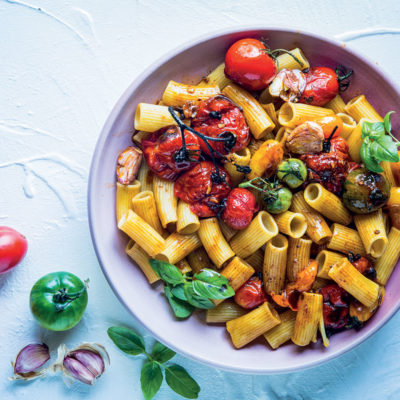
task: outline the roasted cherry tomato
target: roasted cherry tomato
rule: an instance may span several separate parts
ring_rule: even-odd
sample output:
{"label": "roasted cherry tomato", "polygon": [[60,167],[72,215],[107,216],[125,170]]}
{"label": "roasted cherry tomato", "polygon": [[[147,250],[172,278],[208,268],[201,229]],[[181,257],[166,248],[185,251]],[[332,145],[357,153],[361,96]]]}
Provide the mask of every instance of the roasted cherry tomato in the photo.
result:
{"label": "roasted cherry tomato", "polygon": [[370,261],[365,257],[356,255],[356,256],[350,255],[349,259],[353,266],[361,273],[365,276],[372,280],[375,280],[376,276],[376,271],[374,267]]}
{"label": "roasted cherry tomato", "polygon": [[245,229],[250,223],[253,217],[253,214],[258,211],[259,207],[256,200],[255,196],[248,190],[243,188],[234,188],[229,194],[226,200],[226,206],[222,216],[223,221],[229,226],[234,229],[239,230]]}
{"label": "roasted cherry tomato", "polygon": [[200,146],[197,136],[185,130],[184,138],[185,136],[186,153],[182,146],[182,138],[180,130],[177,126],[169,126],[161,129],[153,133],[146,140],[142,140],[142,146],[144,155],[147,163],[151,171],[155,173],[159,177],[170,180],[175,180],[181,172],[190,169],[199,158],[200,154]]}
{"label": "roasted cherry tomato", "polygon": [[229,175],[223,167],[219,167],[219,176],[214,165],[211,161],[202,161],[179,177],[175,183],[175,196],[187,203],[191,204],[192,211],[200,217],[207,217],[216,216],[221,209],[221,201],[226,198],[231,190],[231,179]]}
{"label": "roasted cherry tomato", "polygon": [[[340,135],[342,131],[343,127],[343,122],[341,118],[336,115],[327,115],[329,116],[324,116],[317,119],[313,121],[316,122],[323,130],[324,135],[325,139],[328,139],[329,137],[334,138]],[[335,128],[337,128],[336,129],[333,135],[332,134]]]}
{"label": "roasted cherry tomato", "polygon": [[237,304],[245,309],[251,309],[256,307],[268,300],[267,299],[264,290],[262,280],[257,276],[253,276],[244,284],[236,291],[234,299]]}
{"label": "roasted cherry tomato", "polygon": [[271,213],[275,214],[279,214],[284,212],[288,210],[291,204],[292,198],[292,192],[286,188],[281,186],[281,187],[275,190],[268,193],[263,199],[266,210]]}
{"label": "roasted cherry tomato", "polygon": [[27,241],[25,237],[21,234],[15,230],[9,227],[4,226],[0,226],[0,274],[7,272],[21,262],[25,255],[27,251]]}
{"label": "roasted cherry tomato", "polygon": [[318,106],[323,106],[334,98],[339,93],[339,85],[336,73],[333,69],[326,67],[311,67],[309,71],[306,75],[306,87],[299,101],[302,103]]}
{"label": "roasted cherry tomato", "polygon": [[[224,96],[219,95],[203,101],[199,103],[197,112],[195,117],[192,121],[192,127],[204,135],[214,138],[223,138],[228,139],[229,132],[234,135],[232,140],[227,140],[223,142],[211,141],[210,139],[208,142],[213,149],[224,155],[244,149],[249,144],[250,138],[250,132],[243,115],[240,109],[230,100]],[[205,142],[200,138],[199,140],[202,151],[210,156],[210,151]]]}
{"label": "roasted cherry tomato", "polygon": [[323,297],[323,315],[325,327],[331,334],[345,327],[349,320],[349,309],[350,295],[343,289],[336,284],[331,284],[324,287],[319,290]]}
{"label": "roasted cherry tomato", "polygon": [[300,186],[304,182],[307,177],[307,168],[301,160],[295,158],[291,158],[284,161],[278,166],[277,173],[277,177],[284,182],[291,188],[296,188]]}
{"label": "roasted cherry tomato", "polygon": [[86,308],[88,300],[87,289],[86,284],[73,274],[68,272],[60,272],[48,273],[37,281],[32,288],[30,295],[30,307],[33,315],[40,325],[48,330],[57,331],[64,331],[72,328],[80,321]]}
{"label": "roasted cherry tomato", "polygon": [[249,90],[257,91],[265,89],[274,78],[277,72],[276,64],[273,58],[269,55],[265,44],[259,40],[251,38],[246,38],[235,42],[228,50],[225,57],[225,73],[227,77]]}

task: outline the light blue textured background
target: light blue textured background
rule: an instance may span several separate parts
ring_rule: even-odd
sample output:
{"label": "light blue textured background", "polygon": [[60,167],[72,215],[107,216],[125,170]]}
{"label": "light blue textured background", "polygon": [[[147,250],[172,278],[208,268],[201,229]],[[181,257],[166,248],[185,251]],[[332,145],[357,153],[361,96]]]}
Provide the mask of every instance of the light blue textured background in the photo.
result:
{"label": "light blue textured background", "polygon": [[[127,357],[115,349],[106,335],[107,326],[118,324],[129,325],[146,334],[119,303],[105,281],[92,248],[87,221],[86,192],[90,160],[100,130],[114,103],[136,75],[162,54],[191,38],[222,27],[248,24],[296,27],[352,41],[352,46],[384,66],[395,79],[399,80],[400,4],[397,0],[359,1],[293,1],[141,0],[84,1],[72,0],[0,0],[0,225],[14,226],[29,238],[29,252],[23,263],[12,272],[0,278],[0,399],[141,399],[139,383],[140,358]],[[223,372],[177,356],[176,361],[186,367],[201,385],[200,399],[214,400],[255,399],[394,399],[400,399],[400,315],[397,315],[378,333],[353,351],[327,364],[307,371],[277,376],[248,376]],[[108,347],[112,360],[111,367],[93,388],[76,383],[68,389],[58,376],[27,383],[8,382],[11,371],[9,362],[23,345],[43,339],[54,349],[61,341],[72,347],[83,341],[98,341]],[[70,332],[56,334],[41,330],[31,316],[28,305],[29,290],[35,281],[45,273],[61,269],[71,271],[83,278],[90,278],[89,305],[82,322]],[[164,384],[156,399],[174,399],[178,397]]]}

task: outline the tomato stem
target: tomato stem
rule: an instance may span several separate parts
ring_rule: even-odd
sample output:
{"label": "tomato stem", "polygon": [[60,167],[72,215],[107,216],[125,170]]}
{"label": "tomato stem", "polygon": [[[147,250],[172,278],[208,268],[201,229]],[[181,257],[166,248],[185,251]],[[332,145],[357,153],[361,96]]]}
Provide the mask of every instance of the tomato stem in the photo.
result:
{"label": "tomato stem", "polygon": [[331,141],[333,137],[333,136],[338,128],[338,126],[335,126],[329,137],[323,142],[323,152],[328,153],[330,152],[331,146]]}
{"label": "tomato stem", "polygon": [[53,296],[53,300],[55,304],[56,312],[60,312],[66,309],[72,302],[80,297],[86,290],[88,286],[88,280],[84,281],[84,286],[82,289],[75,293],[67,293],[66,288],[62,288],[56,292]]}
{"label": "tomato stem", "polygon": [[339,65],[335,70],[339,84],[339,92],[343,92],[348,88],[350,84],[350,80],[349,79],[352,75],[354,71],[351,69],[348,70],[345,66],[341,65]]}

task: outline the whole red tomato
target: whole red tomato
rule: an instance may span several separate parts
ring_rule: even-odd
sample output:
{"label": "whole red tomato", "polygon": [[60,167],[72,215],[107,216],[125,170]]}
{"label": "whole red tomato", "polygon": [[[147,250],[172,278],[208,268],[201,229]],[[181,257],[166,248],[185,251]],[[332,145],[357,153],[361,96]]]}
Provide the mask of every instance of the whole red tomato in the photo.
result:
{"label": "whole red tomato", "polygon": [[306,86],[300,99],[299,102],[317,106],[323,106],[334,98],[339,92],[339,85],[336,73],[333,69],[326,67],[311,67],[309,71],[306,75]]}
{"label": "whole red tomato", "polygon": [[237,304],[242,307],[246,309],[251,309],[256,307],[268,300],[267,299],[264,290],[262,280],[257,276],[253,276],[243,285],[236,291],[234,299]]}
{"label": "whole red tomato", "polygon": [[323,315],[325,327],[326,328],[331,331],[339,330],[345,327],[349,319],[349,307],[350,297],[348,293],[343,289],[336,284],[331,284],[323,287],[319,290],[323,297]]}
{"label": "whole red tomato", "polygon": [[157,176],[169,180],[175,180],[181,172],[190,169],[199,158],[200,154],[200,146],[197,136],[187,131],[184,133],[187,155],[183,154],[182,147],[182,138],[180,129],[176,126],[164,127],[158,131],[152,133],[146,140],[142,140],[142,145],[144,156],[149,167]]}
{"label": "whole red tomato", "polygon": [[4,226],[0,226],[0,274],[4,273],[8,271],[17,265],[24,257],[27,251],[27,241],[25,237],[21,234],[15,230],[9,227]]}
{"label": "whole red tomato", "polygon": [[[215,138],[224,138],[224,134],[229,132],[235,135],[235,139],[233,147],[227,142],[207,141],[213,149],[224,155],[244,149],[249,144],[250,138],[250,132],[243,115],[240,109],[230,100],[224,96],[219,95],[200,102],[198,106],[198,110],[195,117],[192,121],[192,127],[204,135]],[[199,140],[202,151],[208,155],[211,154],[205,142],[200,138]]]}
{"label": "whole red tomato", "polygon": [[222,215],[223,221],[229,226],[234,229],[239,230],[245,229],[250,223],[253,217],[253,214],[258,211],[259,207],[257,201],[255,197],[249,190],[242,188],[234,188],[229,194],[226,200],[226,207]]}
{"label": "whole red tomato", "polygon": [[181,175],[176,181],[174,186],[175,196],[187,203],[191,204],[191,210],[200,217],[209,217],[216,216],[221,208],[221,203],[228,195],[231,189],[231,178],[224,168],[219,167],[219,173],[223,181],[219,177],[216,173],[216,169],[214,165],[211,161],[202,161],[196,165],[190,170]]}
{"label": "whole red tomato", "polygon": [[265,89],[274,78],[277,72],[276,64],[273,58],[267,53],[267,49],[264,43],[259,40],[251,38],[246,38],[235,42],[228,50],[225,56],[225,73],[227,77],[249,90],[257,91]]}

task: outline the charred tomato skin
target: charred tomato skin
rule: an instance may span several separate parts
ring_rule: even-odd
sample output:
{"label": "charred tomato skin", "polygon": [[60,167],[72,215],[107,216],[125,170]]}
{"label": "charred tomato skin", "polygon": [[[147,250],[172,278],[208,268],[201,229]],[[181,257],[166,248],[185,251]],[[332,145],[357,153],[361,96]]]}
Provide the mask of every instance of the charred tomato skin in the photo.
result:
{"label": "charred tomato skin", "polygon": [[196,165],[190,170],[181,175],[176,181],[174,191],[176,196],[183,201],[190,204],[193,212],[200,217],[209,217],[216,216],[221,206],[221,202],[226,198],[231,190],[231,179],[229,175],[223,167],[219,167],[219,172],[224,181],[220,183],[214,183],[211,175],[216,173],[216,168],[211,161],[202,161]]}
{"label": "charred tomato skin", "polygon": [[197,136],[190,132],[186,131],[184,133],[186,148],[190,152],[190,156],[193,161],[184,160],[180,161],[174,159],[182,147],[182,138],[180,129],[176,126],[169,126],[152,133],[148,138],[142,141],[143,154],[150,169],[153,173],[162,178],[172,181],[176,179],[180,173],[191,168],[200,157],[200,145]]}
{"label": "charred tomato skin", "polygon": [[258,39],[250,38],[246,38],[237,41],[229,48],[225,56],[225,73],[227,77],[245,88],[249,90],[256,91],[265,89],[274,78],[277,72],[276,64],[273,58],[267,53],[267,49],[264,43]]}
{"label": "charred tomato skin", "polygon": [[[215,138],[222,137],[229,132],[235,136],[235,142],[233,147],[227,147],[227,143],[212,141],[208,141],[211,147],[223,155],[233,152],[239,151],[245,148],[250,142],[250,132],[240,108],[225,96],[219,95],[202,101],[199,103],[197,112],[195,117],[192,121],[192,127],[204,135],[210,137]],[[199,138],[201,149],[205,154],[210,155],[210,151],[204,140]]]}
{"label": "charred tomato skin", "polygon": [[234,299],[236,303],[240,306],[245,309],[252,309],[258,306],[267,301],[266,295],[264,291],[262,280],[257,276],[253,276],[237,290]]}
{"label": "charred tomato skin", "polygon": [[306,86],[300,99],[299,102],[316,106],[323,106],[333,99],[339,92],[339,85],[336,73],[333,69],[326,67],[311,67],[309,71],[306,75]]}
{"label": "charred tomato skin", "polygon": [[257,203],[255,196],[248,190],[243,188],[234,188],[229,194],[226,200],[226,206],[222,216],[223,221],[229,226],[234,229],[239,230],[245,229],[250,223],[253,217],[254,213],[258,211],[259,207]]}
{"label": "charred tomato skin", "polygon": [[349,320],[349,304],[351,297],[347,292],[336,284],[331,284],[319,289],[319,293],[323,295],[323,315],[325,328],[332,333],[344,329]]}

